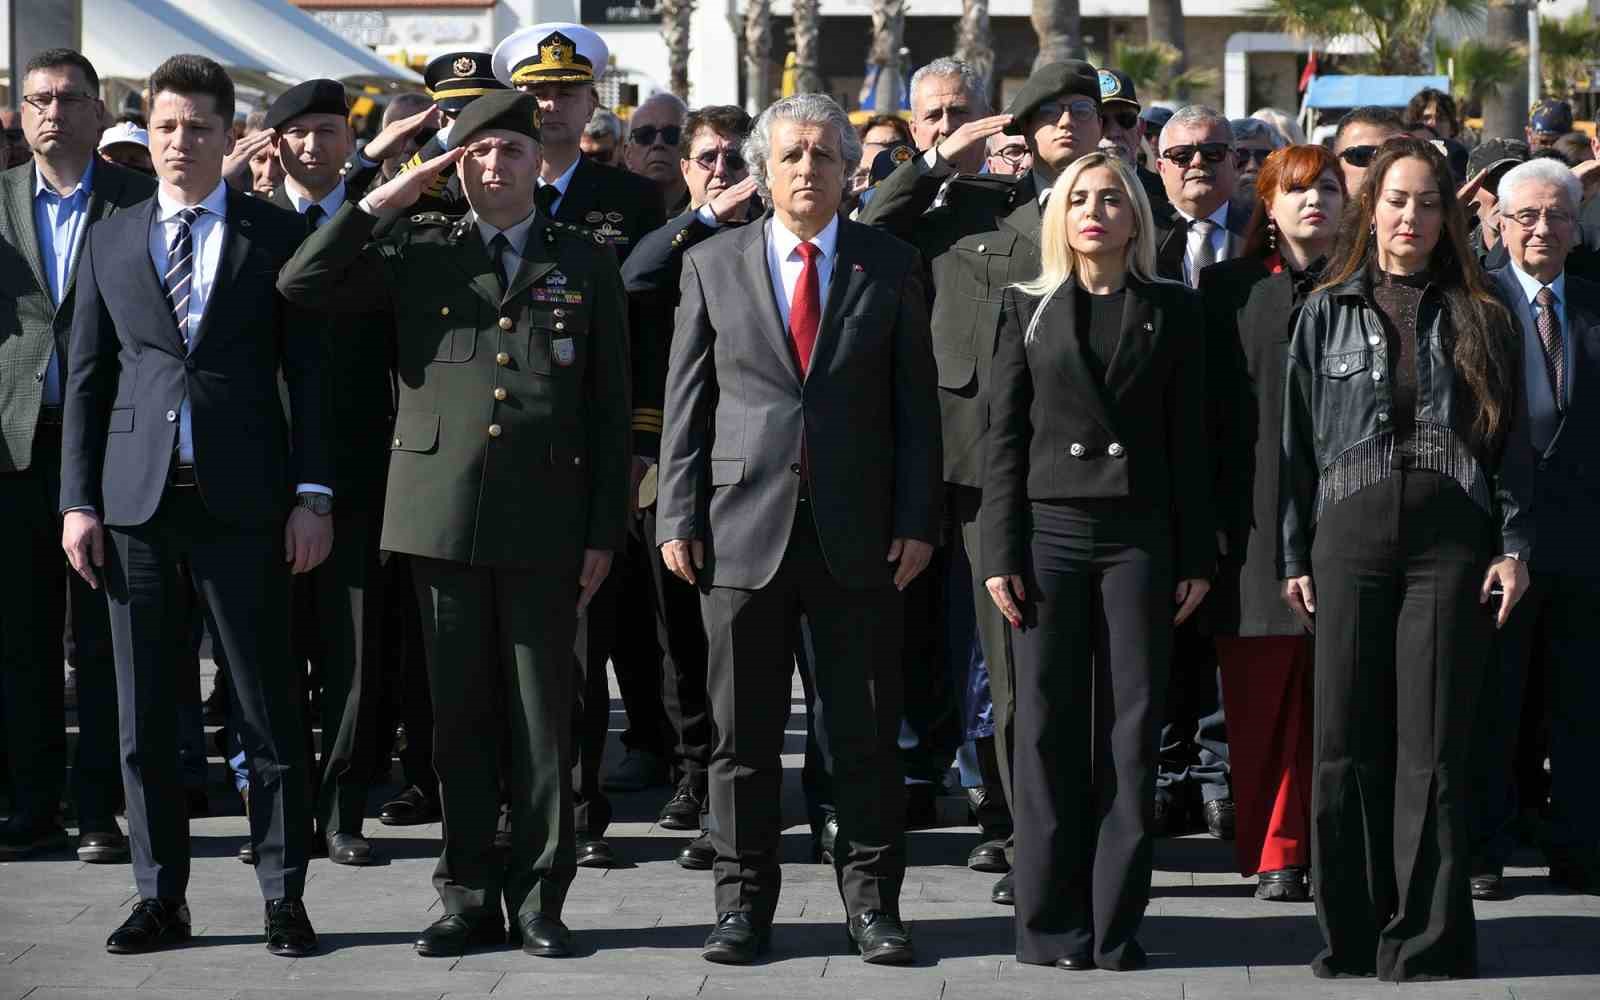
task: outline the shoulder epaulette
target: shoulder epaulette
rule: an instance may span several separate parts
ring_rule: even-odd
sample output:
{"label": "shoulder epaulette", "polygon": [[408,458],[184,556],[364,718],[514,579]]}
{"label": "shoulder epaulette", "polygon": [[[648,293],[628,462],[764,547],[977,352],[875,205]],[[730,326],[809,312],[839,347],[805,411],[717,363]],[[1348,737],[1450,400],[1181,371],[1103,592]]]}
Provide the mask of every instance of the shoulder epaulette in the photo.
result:
{"label": "shoulder epaulette", "polygon": [[448,225],[452,221],[450,217],[441,212],[424,212],[411,215],[410,220],[415,225]]}
{"label": "shoulder epaulette", "polygon": [[553,219],[546,219],[545,224],[548,232],[556,232],[569,237],[599,245],[605,245],[605,240],[600,234],[587,228]]}

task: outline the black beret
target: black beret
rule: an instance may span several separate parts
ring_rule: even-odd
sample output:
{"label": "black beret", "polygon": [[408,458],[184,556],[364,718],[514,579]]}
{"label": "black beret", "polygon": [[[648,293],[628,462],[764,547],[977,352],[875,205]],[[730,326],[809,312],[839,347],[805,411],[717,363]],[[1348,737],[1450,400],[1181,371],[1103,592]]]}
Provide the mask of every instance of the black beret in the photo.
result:
{"label": "black beret", "polygon": [[895,142],[880,151],[869,166],[870,181],[874,185],[885,178],[902,164],[914,158],[917,154],[916,149],[910,145],[902,142]]}
{"label": "black beret", "polygon": [[276,131],[281,129],[294,119],[304,114],[331,114],[343,117],[349,113],[344,85],[332,79],[311,79],[296,85],[283,93],[269,106],[263,122],[265,128]]}
{"label": "black beret", "polygon": [[476,132],[492,129],[508,131],[528,136],[536,141],[540,140],[540,114],[537,99],[531,94],[510,90],[489,93],[475,99],[459,114],[451,128],[450,139],[452,147],[465,146]]}
{"label": "black beret", "polygon": [[1101,100],[1101,86],[1097,70],[1086,61],[1070,59],[1039,68],[1032,73],[1006,112],[1014,117],[1006,130],[1007,134],[1021,135],[1026,118],[1048,101],[1067,96],[1082,97],[1092,100],[1098,108]]}

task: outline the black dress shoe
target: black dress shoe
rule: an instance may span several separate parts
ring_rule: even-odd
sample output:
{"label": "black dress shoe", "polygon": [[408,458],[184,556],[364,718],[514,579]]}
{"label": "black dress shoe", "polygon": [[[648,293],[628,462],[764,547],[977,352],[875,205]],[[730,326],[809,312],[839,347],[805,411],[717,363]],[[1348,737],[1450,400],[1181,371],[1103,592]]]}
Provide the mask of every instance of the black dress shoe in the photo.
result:
{"label": "black dress shoe", "polygon": [[850,917],[847,923],[847,935],[852,952],[861,954],[864,963],[883,965],[906,965],[915,961],[910,936],[899,918],[883,912],[872,910]]}
{"label": "black dress shoe", "polygon": [[1259,872],[1255,898],[1268,901],[1305,902],[1311,898],[1307,870],[1303,867],[1292,867],[1283,869]]}
{"label": "black dress shoe", "polygon": [[1076,955],[1059,958],[1053,963],[1056,968],[1068,971],[1084,971],[1097,969],[1097,965],[1091,955]]}
{"label": "black dress shoe", "polygon": [[1206,828],[1211,836],[1221,840],[1230,841],[1234,839],[1236,814],[1234,802],[1231,798],[1220,798],[1207,801],[1203,804],[1203,815]]}
{"label": "black dress shoe", "polygon": [[335,833],[327,836],[327,854],[330,861],[337,864],[355,866],[369,865],[374,861],[374,855],[370,841],[360,835],[341,833]]}
{"label": "black dress shoe", "polygon": [[188,942],[191,936],[190,911],[183,900],[145,899],[136,903],[130,916],[107,940],[106,951],[115,954],[140,954]]}
{"label": "black dress shoe", "polygon": [[818,843],[816,854],[818,863],[832,866],[834,864],[839,830],[839,825],[836,813],[828,812],[825,817]]}
{"label": "black dress shoe", "polygon": [[422,825],[439,822],[441,814],[439,802],[422,791],[418,786],[412,785],[381,807],[378,819],[382,824],[392,826]]}
{"label": "black dress shoe", "polygon": [[413,945],[417,954],[426,957],[462,957],[473,947],[492,947],[506,943],[506,933],[497,915],[474,918],[460,914],[450,914],[436,921],[423,930]]}
{"label": "black dress shoe", "polygon": [[267,900],[265,907],[264,927],[266,938],[266,950],[275,956],[297,958],[314,954],[318,947],[317,937],[301,900],[293,898]]}
{"label": "black dress shoe", "polygon": [[720,915],[716,926],[707,938],[703,947],[702,958],[720,964],[749,964],[769,950],[771,938],[771,926],[764,924],[758,924],[749,912],[731,911]]}
{"label": "black dress shoe", "polygon": [[258,862],[258,858],[254,842],[247,838],[240,846],[237,856],[240,862],[248,865],[255,866]]}
{"label": "black dress shoe", "polygon": [[560,919],[537,913],[519,919],[515,935],[524,953],[535,957],[569,957],[573,951],[573,938],[571,932]]}
{"label": "black dress shoe", "polygon": [[995,883],[991,891],[991,901],[998,905],[1015,906],[1014,883],[1013,874],[1009,872]]}
{"label": "black dress shoe", "polygon": [[577,866],[588,868],[611,868],[616,861],[611,847],[604,839],[585,836],[580,834],[576,839]]}
{"label": "black dress shoe", "polygon": [[80,861],[97,864],[117,864],[129,862],[130,854],[127,838],[113,825],[108,829],[82,832],[78,840],[77,855]]}
{"label": "black dress shoe", "polygon": [[1148,964],[1148,957],[1137,941],[1127,943],[1120,957],[1107,956],[1097,961],[1097,966],[1103,970],[1112,971],[1133,971],[1145,968]]}
{"label": "black dress shoe", "polygon": [[677,830],[695,830],[699,828],[702,805],[702,801],[687,784],[680,784],[674,794],[664,806],[658,820],[658,825],[666,829]]}
{"label": "black dress shoe", "polygon": [[1469,880],[1471,897],[1476,900],[1504,900],[1507,896],[1502,873],[1492,872],[1472,875]]}
{"label": "black dress shoe", "polygon": [[1011,867],[1006,854],[1004,838],[985,841],[977,845],[969,855],[967,863],[970,870],[986,873],[1003,874],[1010,872]]}
{"label": "black dress shoe", "polygon": [[716,853],[708,835],[703,834],[693,840],[677,854],[676,863],[684,869],[697,871],[712,870],[716,859]]}

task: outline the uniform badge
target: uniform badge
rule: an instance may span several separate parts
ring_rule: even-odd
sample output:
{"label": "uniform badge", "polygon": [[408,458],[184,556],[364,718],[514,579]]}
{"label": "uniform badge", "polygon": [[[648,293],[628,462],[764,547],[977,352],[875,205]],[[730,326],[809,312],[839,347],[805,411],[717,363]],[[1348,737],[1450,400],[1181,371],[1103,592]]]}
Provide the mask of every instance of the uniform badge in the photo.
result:
{"label": "uniform badge", "polygon": [[913,158],[913,152],[910,146],[902,145],[895,148],[891,154],[892,161],[898,164],[904,163]]}
{"label": "uniform badge", "polygon": [[1104,68],[1098,71],[1098,80],[1102,98],[1115,96],[1120,88],[1120,82],[1116,76]]}
{"label": "uniform badge", "polygon": [[628,236],[609,221],[595,230],[597,242],[618,243],[625,243],[629,242]]}
{"label": "uniform badge", "polygon": [[477,64],[475,60],[468,56],[463,56],[456,59],[452,64],[452,68],[457,77],[472,77],[477,75]]}
{"label": "uniform badge", "polygon": [[553,356],[556,363],[563,367],[571,366],[576,359],[576,350],[574,338],[564,337],[554,340],[552,344]]}
{"label": "uniform badge", "polygon": [[558,270],[554,270],[547,275],[545,282],[546,286],[556,287],[565,286],[569,280],[565,274]]}
{"label": "uniform badge", "polygon": [[606,221],[613,223],[621,223],[624,218],[623,214],[615,211],[605,213],[604,217]]}
{"label": "uniform badge", "polygon": [[602,222],[605,219],[603,213],[596,211],[590,211],[585,216],[586,223],[595,224]]}

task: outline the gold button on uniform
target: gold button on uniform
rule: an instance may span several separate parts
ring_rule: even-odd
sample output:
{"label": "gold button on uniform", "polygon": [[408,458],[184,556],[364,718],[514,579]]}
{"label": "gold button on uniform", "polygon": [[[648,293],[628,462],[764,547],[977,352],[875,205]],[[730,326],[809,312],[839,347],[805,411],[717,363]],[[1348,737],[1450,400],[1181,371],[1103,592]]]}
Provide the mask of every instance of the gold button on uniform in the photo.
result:
{"label": "gold button on uniform", "polygon": [[507,397],[507,390],[503,387],[495,387],[493,391],[494,398],[499,401],[504,401]]}
{"label": "gold button on uniform", "polygon": [[501,316],[498,321],[499,328],[502,330],[508,331],[513,328],[513,321],[508,317]]}
{"label": "gold button on uniform", "polygon": [[510,362],[510,355],[505,352],[499,352],[496,356],[496,363],[501,366],[507,366]]}
{"label": "gold button on uniform", "polygon": [[497,424],[490,424],[487,429],[489,436],[494,437],[498,437],[501,435],[502,431],[501,425]]}

